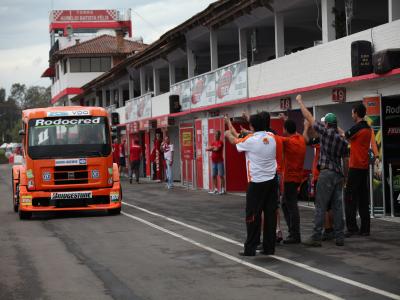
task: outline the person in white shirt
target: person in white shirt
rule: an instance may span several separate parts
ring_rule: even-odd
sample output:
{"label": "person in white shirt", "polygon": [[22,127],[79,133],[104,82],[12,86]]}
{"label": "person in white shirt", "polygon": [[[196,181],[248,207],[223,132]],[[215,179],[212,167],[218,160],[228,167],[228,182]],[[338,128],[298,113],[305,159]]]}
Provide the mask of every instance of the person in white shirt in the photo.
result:
{"label": "person in white shirt", "polygon": [[263,246],[262,254],[273,255],[275,251],[276,231],[276,219],[275,214],[277,206],[277,185],[276,170],[277,166],[276,159],[276,143],[273,134],[266,131],[266,126],[264,118],[259,114],[250,116],[250,128],[254,133],[249,134],[243,138],[237,138],[236,134],[230,125],[230,130],[226,131],[225,135],[230,143],[236,145],[237,151],[241,152],[245,152],[246,160],[247,179],[249,183],[246,194],[246,219],[247,237],[244,246],[244,251],[239,253],[241,256],[255,256],[261,233],[261,212],[264,211]]}
{"label": "person in white shirt", "polygon": [[164,154],[164,157],[166,165],[166,169],[167,185],[168,189],[171,189],[173,186],[173,175],[172,171],[173,159],[173,153],[174,149],[173,144],[170,144],[169,136],[165,136],[164,139],[163,143],[161,145],[161,150]]}

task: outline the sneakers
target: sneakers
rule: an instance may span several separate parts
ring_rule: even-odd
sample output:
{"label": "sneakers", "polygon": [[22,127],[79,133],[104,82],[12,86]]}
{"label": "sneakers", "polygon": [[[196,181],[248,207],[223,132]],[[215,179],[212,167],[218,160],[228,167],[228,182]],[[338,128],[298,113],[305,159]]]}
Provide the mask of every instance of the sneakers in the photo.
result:
{"label": "sneakers", "polygon": [[241,256],[255,256],[256,254],[256,252],[250,252],[245,251],[237,253]]}
{"label": "sneakers", "polygon": [[321,241],[312,239],[313,238],[311,238],[307,240],[302,243],[303,245],[311,247],[320,247],[322,246]]}
{"label": "sneakers", "polygon": [[218,190],[216,188],[214,191],[210,191],[207,193],[212,194],[218,194]]}
{"label": "sneakers", "polygon": [[301,243],[301,239],[299,238],[294,238],[289,236],[287,239],[283,240],[283,244],[299,244]]}
{"label": "sneakers", "polygon": [[223,188],[219,193],[219,195],[227,194],[226,193],[226,192]]}

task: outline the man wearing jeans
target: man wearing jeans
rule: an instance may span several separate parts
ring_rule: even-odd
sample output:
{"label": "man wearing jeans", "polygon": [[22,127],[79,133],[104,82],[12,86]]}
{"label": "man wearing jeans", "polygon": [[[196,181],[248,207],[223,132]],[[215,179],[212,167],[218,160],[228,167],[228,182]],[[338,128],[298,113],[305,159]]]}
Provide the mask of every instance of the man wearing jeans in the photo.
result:
{"label": "man wearing jeans", "polygon": [[317,247],[321,246],[322,234],[326,209],[330,202],[333,213],[335,237],[337,246],[344,246],[344,226],[342,206],[342,193],[343,181],[342,158],[346,155],[347,151],[348,143],[340,134],[337,127],[337,122],[336,115],[329,113],[325,115],[325,124],[316,121],[310,111],[304,105],[301,95],[297,95],[296,99],[300,106],[304,118],[312,125],[313,129],[317,132],[320,139],[320,155],[318,165],[320,172],[319,179],[317,183],[317,190],[315,202],[314,232],[310,239],[304,242],[305,245]]}
{"label": "man wearing jeans", "polygon": [[223,143],[220,139],[221,133],[220,131],[216,131],[215,139],[216,137],[216,139],[206,150],[212,152],[211,156],[212,164],[212,171],[213,187],[213,191],[209,192],[212,194],[218,194],[217,182],[217,178],[219,175],[220,179],[221,189],[219,193],[220,195],[225,194],[225,188],[224,171],[223,148]]}
{"label": "man wearing jeans", "polygon": [[164,156],[166,167],[167,186],[170,190],[173,186],[173,174],[172,170],[173,160],[173,153],[174,149],[173,144],[170,144],[169,136],[165,136],[164,141],[161,146],[161,149],[164,154]]}

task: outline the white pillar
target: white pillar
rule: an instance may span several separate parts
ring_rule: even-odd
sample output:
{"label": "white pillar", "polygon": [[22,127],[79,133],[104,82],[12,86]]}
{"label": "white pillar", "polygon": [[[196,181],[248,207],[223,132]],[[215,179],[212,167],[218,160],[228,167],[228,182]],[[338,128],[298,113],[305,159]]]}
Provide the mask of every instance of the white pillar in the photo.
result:
{"label": "white pillar", "polygon": [[275,39],[275,56],[276,58],[284,56],[285,49],[284,36],[284,18],[282,14],[280,13],[276,13],[275,11],[274,18]]}
{"label": "white pillar", "polygon": [[160,94],[160,73],[158,68],[157,70],[154,66],[153,69],[153,80],[154,96],[156,96]]}
{"label": "white pillar", "polygon": [[336,34],[335,29],[333,25],[335,18],[333,11],[333,9],[335,6],[335,0],[321,0],[321,4],[322,26],[322,42],[325,43],[336,39]]}
{"label": "white pillar", "polygon": [[124,87],[120,86],[118,88],[118,97],[119,103],[118,107],[123,107],[124,105],[123,92],[123,88]]}
{"label": "white pillar", "polygon": [[134,97],[134,82],[133,77],[132,79],[130,74],[129,77],[129,83],[128,81],[129,87],[129,99],[133,99]]}
{"label": "white pillar", "polygon": [[218,45],[217,32],[213,29],[211,29],[210,32],[210,50],[211,66],[211,70],[215,70],[218,69]]}
{"label": "white pillar", "polygon": [[247,57],[247,33],[246,29],[240,28],[238,29],[239,37],[239,58],[240,60],[248,58]]}
{"label": "white pillar", "polygon": [[102,98],[101,105],[99,106],[103,107],[106,107],[107,101],[107,96],[106,89],[102,89]]}
{"label": "white pillar", "polygon": [[169,82],[170,86],[174,84],[175,84],[176,79],[175,74],[175,67],[170,61],[169,64]]}
{"label": "white pillar", "polygon": [[139,72],[140,74],[140,87],[141,95],[144,95],[146,92],[146,81],[145,70],[144,68],[140,68]]}
{"label": "white pillar", "polygon": [[389,1],[388,4],[389,16],[388,21],[391,22],[400,19],[400,1],[398,0],[387,0]]}
{"label": "white pillar", "polygon": [[98,94],[96,93],[95,99],[93,105],[97,107],[98,105],[99,107],[100,98]]}
{"label": "white pillar", "polygon": [[194,77],[195,61],[195,59],[193,51],[187,46],[186,50],[187,56],[188,75],[188,78],[190,78]]}
{"label": "white pillar", "polygon": [[109,103],[104,104],[106,105],[102,104],[106,107],[113,105],[115,102],[115,89],[114,88],[110,89],[110,96]]}

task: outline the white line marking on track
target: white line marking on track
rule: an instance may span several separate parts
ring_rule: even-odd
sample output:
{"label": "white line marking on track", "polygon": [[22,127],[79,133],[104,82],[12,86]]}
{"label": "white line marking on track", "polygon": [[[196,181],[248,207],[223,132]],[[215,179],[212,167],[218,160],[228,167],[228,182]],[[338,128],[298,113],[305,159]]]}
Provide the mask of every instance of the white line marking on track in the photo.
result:
{"label": "white line marking on track", "polygon": [[[286,258],[274,255],[269,256],[278,260],[282,261],[318,274],[357,287],[371,292],[377,294],[393,299],[400,300],[400,296],[393,293],[382,290],[365,284],[327,272],[302,263],[297,262]],[[139,210],[154,216],[156,216],[166,220],[199,232],[227,242],[235,245],[243,247],[243,244],[234,240],[228,238],[205,230],[182,222],[172,218],[167,217],[162,215],[148,210],[135,205],[124,202],[121,203],[125,205]]]}
{"label": "white line marking on track", "polygon": [[337,300],[344,299],[337,296],[318,289],[311,286],[298,281],[289,277],[282,275],[246,261],[225,253],[213,248],[207,246],[203,244],[179,234],[169,230],[143,219],[124,212],[120,212],[125,216],[140,222],[163,232],[190,243],[198,247],[237,263],[258,271],[280,280],[293,285],[310,292],[319,295],[328,299]]}

